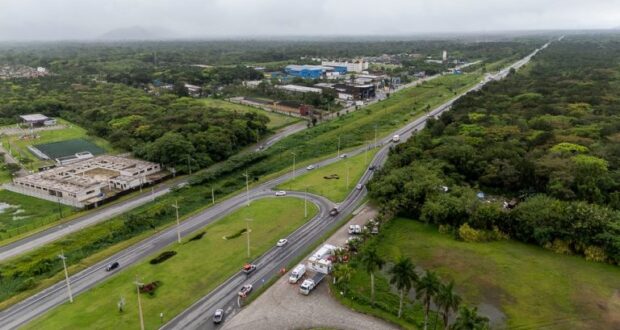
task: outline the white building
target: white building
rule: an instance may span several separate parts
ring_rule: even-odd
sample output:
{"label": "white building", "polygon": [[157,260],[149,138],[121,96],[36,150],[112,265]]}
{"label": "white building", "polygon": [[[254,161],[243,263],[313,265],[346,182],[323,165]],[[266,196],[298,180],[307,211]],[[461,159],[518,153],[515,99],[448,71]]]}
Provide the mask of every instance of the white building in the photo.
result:
{"label": "white building", "polygon": [[12,184],[5,185],[4,188],[11,191],[76,207],[84,207],[98,203],[120,192],[151,183],[160,178],[157,174],[162,171],[159,164],[134,159],[105,155],[69,164],[26,176],[14,179]]}
{"label": "white building", "polygon": [[442,54],[442,61],[445,62],[447,61],[448,57],[447,51],[445,49]]}
{"label": "white building", "polygon": [[362,60],[355,60],[350,62],[348,61],[322,61],[321,64],[322,66],[341,67],[345,67],[347,68],[347,72],[355,72],[360,73],[365,70],[367,70],[369,66],[368,62],[366,62]]}
{"label": "white building", "polygon": [[318,88],[304,86],[289,84],[285,85],[280,85],[276,86],[276,88],[291,92],[304,93],[322,93],[322,89]]}

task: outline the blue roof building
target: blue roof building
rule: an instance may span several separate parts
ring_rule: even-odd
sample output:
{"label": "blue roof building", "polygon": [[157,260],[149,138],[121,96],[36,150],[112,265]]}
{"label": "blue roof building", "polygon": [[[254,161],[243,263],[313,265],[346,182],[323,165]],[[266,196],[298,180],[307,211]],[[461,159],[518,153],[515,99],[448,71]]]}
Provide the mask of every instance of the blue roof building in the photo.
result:
{"label": "blue roof building", "polygon": [[285,72],[290,75],[297,77],[312,79],[316,79],[321,78],[324,72],[328,70],[328,68],[322,66],[306,65],[287,65],[285,68]]}

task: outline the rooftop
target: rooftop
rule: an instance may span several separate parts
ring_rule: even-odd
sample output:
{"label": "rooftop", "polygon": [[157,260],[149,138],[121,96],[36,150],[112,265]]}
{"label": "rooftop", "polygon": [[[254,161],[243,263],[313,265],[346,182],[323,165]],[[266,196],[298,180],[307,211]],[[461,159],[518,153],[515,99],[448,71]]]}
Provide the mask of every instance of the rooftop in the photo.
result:
{"label": "rooftop", "polygon": [[40,114],[29,114],[27,115],[21,115],[20,118],[21,118],[25,121],[45,121],[49,119],[47,116]]}

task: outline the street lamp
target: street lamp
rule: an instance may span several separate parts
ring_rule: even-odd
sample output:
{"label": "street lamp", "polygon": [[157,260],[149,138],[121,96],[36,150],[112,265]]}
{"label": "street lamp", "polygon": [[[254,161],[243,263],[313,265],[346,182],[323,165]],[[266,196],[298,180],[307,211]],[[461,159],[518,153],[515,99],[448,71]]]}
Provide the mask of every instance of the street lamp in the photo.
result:
{"label": "street lamp", "polygon": [[378,147],[377,146],[377,126],[375,123],[374,128],[374,148]]}
{"label": "street lamp", "polygon": [[144,284],[138,281],[138,277],[136,275],[136,280],[133,282],[136,284],[138,299],[139,315],[141,330],[145,330],[143,315],[142,307],[141,303],[140,292],[140,286],[144,285]]}
{"label": "street lamp", "polygon": [[247,246],[247,254],[248,260],[250,257],[250,228],[249,224],[254,220],[250,218],[247,218],[245,219],[246,223],[246,228]]}
{"label": "street lamp", "polygon": [[175,200],[175,204],[171,205],[174,209],[175,208],[176,213],[177,231],[178,244],[179,243],[180,245],[181,241],[180,228],[179,215],[179,211],[178,200]]}
{"label": "street lamp", "polygon": [[308,185],[305,185],[305,189],[304,202],[304,218],[307,218],[308,214],[307,209],[307,193]]}
{"label": "street lamp", "polygon": [[73,301],[73,299],[71,287],[66,264],[66,257],[64,256],[64,252],[62,249],[60,254],[57,256],[62,260],[64,271],[66,282],[68,293],[69,298],[69,302],[72,303]]}
{"label": "street lamp", "polygon": [[291,152],[291,153],[293,156],[293,178],[295,177],[296,163],[296,154],[295,152]]}
{"label": "street lamp", "polygon": [[340,157],[340,146],[341,138],[342,137],[338,136],[337,152],[337,156]]}
{"label": "street lamp", "polygon": [[248,207],[250,205],[249,192],[249,176],[247,171],[247,169],[243,175],[245,177],[246,181],[246,203]]}
{"label": "street lamp", "polygon": [[188,165],[189,175],[192,175],[192,171],[190,163],[190,156],[188,153],[187,158]]}

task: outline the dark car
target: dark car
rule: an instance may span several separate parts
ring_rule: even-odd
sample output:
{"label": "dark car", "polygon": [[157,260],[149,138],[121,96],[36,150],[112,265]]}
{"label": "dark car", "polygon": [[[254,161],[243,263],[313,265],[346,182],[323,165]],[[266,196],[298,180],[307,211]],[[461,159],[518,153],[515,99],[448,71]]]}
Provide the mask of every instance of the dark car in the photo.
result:
{"label": "dark car", "polygon": [[111,271],[119,267],[120,266],[119,262],[114,262],[106,266],[106,271]]}
{"label": "dark car", "polygon": [[339,212],[338,208],[335,207],[331,209],[329,213],[331,216],[335,216],[339,214]]}
{"label": "dark car", "polygon": [[224,315],[224,310],[222,309],[217,309],[214,314],[213,317],[213,323],[218,324],[222,322]]}
{"label": "dark car", "polygon": [[372,171],[376,170],[376,166],[374,165],[373,165],[369,167],[369,170]]}

